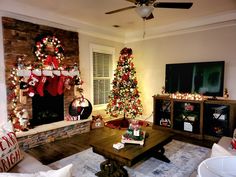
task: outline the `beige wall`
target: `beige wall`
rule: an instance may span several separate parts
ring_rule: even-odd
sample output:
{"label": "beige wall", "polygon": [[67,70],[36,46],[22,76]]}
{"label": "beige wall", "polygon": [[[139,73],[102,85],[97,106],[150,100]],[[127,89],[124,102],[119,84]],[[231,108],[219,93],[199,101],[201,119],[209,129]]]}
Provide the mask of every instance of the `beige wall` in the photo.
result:
{"label": "beige wall", "polygon": [[99,45],[111,47],[115,49],[115,60],[117,61],[119,57],[120,50],[124,47],[124,44],[123,43],[115,42],[98,38],[97,38],[82,34],[80,34],[79,37],[79,41],[80,59],[80,67],[82,80],[86,81],[85,82],[83,85],[84,91],[85,96],[89,99],[91,100],[92,95],[91,90],[91,82],[92,76],[91,77],[92,72],[91,69],[90,48],[90,44],[94,44]]}
{"label": "beige wall", "polygon": [[168,63],[189,62],[208,61],[225,60],[226,64],[225,69],[225,87],[228,88],[231,99],[236,99],[236,86],[235,82],[236,70],[236,26],[232,26],[230,27],[226,27],[198,32],[172,36],[158,38],[149,40],[144,40],[139,42],[129,43],[128,42],[127,46],[132,48],[134,52],[134,63],[136,67],[139,87],[141,92],[143,105],[144,105],[144,115],[149,115],[153,112],[153,107],[152,96],[161,92],[161,87],[164,86],[165,74],[165,64]]}

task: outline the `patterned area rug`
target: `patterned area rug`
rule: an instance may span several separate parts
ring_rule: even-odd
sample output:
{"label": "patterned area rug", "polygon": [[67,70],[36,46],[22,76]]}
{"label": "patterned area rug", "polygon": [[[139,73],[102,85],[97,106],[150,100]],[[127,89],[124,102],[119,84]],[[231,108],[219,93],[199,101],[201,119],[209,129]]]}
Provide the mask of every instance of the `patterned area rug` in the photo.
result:
{"label": "patterned area rug", "polygon": [[[190,144],[175,140],[174,140],[165,146],[165,154],[171,161],[170,163],[166,163],[151,157],[151,158],[142,161],[136,164],[132,168],[125,167],[128,172],[130,177],[189,177],[197,168],[201,161],[205,159],[209,153],[210,149]],[[104,161],[103,157],[95,153],[93,153],[91,148],[86,150],[63,159],[53,163],[49,165],[52,169],[57,169],[65,166],[68,164],[73,163],[73,177],[95,177],[96,172],[100,171],[100,163]]]}

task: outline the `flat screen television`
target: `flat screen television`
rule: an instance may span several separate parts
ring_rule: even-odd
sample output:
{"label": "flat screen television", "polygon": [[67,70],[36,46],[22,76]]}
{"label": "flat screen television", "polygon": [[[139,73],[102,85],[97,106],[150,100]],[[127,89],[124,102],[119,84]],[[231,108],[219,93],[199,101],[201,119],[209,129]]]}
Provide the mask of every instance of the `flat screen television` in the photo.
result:
{"label": "flat screen television", "polygon": [[198,93],[204,95],[204,96],[221,97],[223,96],[224,82],[224,70],[225,62],[223,61],[215,61],[213,62],[208,62],[186,63],[166,64],[165,85],[165,89],[166,93],[177,93],[175,92],[184,93]]}

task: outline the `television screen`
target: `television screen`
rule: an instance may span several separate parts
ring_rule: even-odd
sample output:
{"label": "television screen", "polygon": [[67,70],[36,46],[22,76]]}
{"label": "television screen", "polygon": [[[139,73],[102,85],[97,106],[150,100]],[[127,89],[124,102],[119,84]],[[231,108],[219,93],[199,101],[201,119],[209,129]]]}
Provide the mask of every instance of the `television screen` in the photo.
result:
{"label": "television screen", "polygon": [[214,97],[219,96],[223,96],[224,78],[224,68],[225,62],[223,61],[217,61],[213,62],[209,62],[189,63],[167,64],[166,64],[165,87],[167,93],[174,93],[178,92],[183,93],[198,93],[207,96],[212,96]]}

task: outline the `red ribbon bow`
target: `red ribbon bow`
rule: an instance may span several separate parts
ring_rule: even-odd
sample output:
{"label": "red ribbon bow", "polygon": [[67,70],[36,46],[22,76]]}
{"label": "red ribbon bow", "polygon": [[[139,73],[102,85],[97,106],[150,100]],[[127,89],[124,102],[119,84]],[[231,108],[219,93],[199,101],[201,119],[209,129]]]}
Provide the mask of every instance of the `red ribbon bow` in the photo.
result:
{"label": "red ribbon bow", "polygon": [[49,54],[44,62],[44,65],[50,65],[51,66],[52,65],[54,69],[58,69],[59,63],[58,59],[54,56],[51,56]]}

